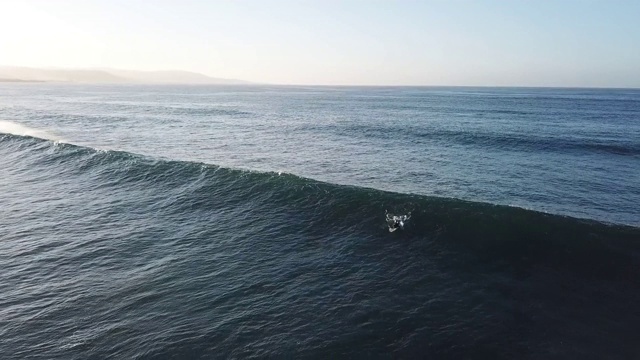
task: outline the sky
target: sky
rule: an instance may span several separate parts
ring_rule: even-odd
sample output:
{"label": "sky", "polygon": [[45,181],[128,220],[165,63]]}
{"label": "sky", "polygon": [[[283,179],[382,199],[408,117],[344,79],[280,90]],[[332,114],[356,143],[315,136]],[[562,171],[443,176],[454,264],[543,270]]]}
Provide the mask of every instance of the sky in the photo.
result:
{"label": "sky", "polygon": [[640,0],[521,0],[487,1],[441,0],[402,1],[383,0],[315,1],[257,0],[253,1],[157,0],[0,0],[0,65],[76,68],[113,68],[139,70],[185,70],[203,73],[210,76],[276,84],[371,85],[411,85],[640,87]]}

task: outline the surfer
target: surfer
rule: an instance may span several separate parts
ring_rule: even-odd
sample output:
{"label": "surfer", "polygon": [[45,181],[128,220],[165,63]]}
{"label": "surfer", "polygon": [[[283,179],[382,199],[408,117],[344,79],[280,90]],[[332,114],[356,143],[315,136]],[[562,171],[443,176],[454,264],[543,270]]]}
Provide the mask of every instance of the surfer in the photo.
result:
{"label": "surfer", "polygon": [[387,224],[389,227],[389,232],[393,232],[397,230],[398,228],[403,229],[404,229],[404,222],[409,219],[410,215],[393,216],[389,214],[386,211],[385,215],[386,215]]}

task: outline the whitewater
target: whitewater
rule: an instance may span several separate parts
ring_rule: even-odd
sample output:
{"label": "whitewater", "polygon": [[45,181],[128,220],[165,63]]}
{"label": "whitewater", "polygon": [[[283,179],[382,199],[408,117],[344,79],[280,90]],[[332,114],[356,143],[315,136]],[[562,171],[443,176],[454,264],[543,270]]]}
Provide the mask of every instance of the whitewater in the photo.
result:
{"label": "whitewater", "polygon": [[[4,359],[43,358],[387,358],[634,358],[640,355],[633,336],[640,319],[640,244],[640,90],[473,88],[378,88],[261,86],[89,86],[53,84],[1,84],[0,89],[0,267],[4,270],[0,283],[0,357]],[[385,213],[412,214],[402,230],[389,233]]]}

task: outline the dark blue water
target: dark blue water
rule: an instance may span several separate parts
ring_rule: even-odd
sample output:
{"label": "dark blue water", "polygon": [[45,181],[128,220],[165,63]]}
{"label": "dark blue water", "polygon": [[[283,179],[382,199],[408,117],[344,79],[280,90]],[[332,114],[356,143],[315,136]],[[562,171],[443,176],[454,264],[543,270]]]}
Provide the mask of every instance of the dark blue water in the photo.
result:
{"label": "dark blue water", "polygon": [[[0,85],[0,359],[171,358],[445,358],[460,359],[639,358],[637,332],[640,316],[640,90],[409,88],[86,86],[38,84]],[[389,233],[385,222],[385,211],[412,216],[403,230]]]}

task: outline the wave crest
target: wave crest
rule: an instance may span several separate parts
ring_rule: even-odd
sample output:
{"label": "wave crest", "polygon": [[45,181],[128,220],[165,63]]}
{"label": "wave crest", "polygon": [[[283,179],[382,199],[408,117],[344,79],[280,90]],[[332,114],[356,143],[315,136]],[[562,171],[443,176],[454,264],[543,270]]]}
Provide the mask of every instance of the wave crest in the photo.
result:
{"label": "wave crest", "polygon": [[64,140],[48,131],[37,129],[31,128],[27,126],[17,123],[10,121],[0,120],[0,133],[10,134],[15,135],[24,136],[28,136],[48,140],[59,142],[64,142]]}

